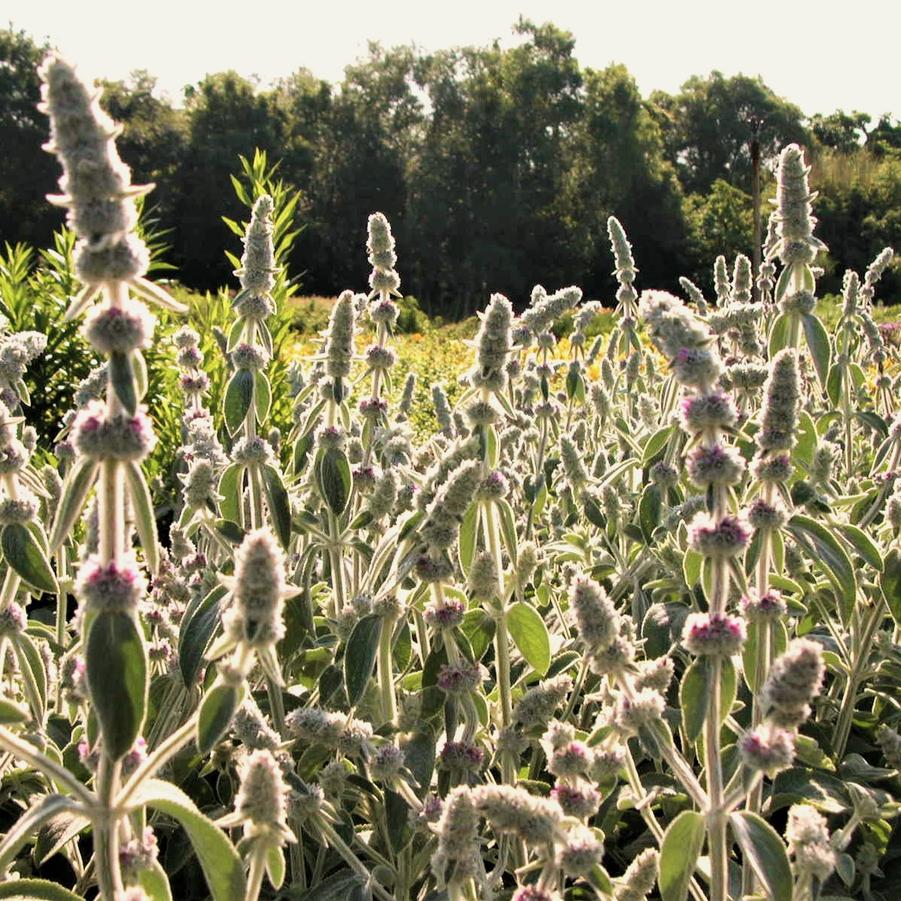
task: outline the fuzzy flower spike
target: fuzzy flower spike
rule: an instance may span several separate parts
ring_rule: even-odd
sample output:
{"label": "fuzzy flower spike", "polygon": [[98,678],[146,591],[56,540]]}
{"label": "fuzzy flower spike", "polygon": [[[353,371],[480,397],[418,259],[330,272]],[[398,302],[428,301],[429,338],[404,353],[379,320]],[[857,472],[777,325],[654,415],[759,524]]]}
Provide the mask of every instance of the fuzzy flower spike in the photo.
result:
{"label": "fuzzy flower spike", "polygon": [[56,55],[50,55],[41,68],[43,102],[40,107],[51,119],[51,140],[44,148],[58,156],[65,172],[60,180],[61,194],[48,197],[51,203],[69,208],[68,222],[79,237],[75,252],[76,273],[85,286],[72,302],[65,315],[68,320],[76,319],[109,283],[124,283],[142,298],[177,312],[185,312],[186,308],[144,277],[150,262],[147,247],[134,232],[137,220],[134,199],[152,190],[153,185],[139,186],[131,185],[129,168],[119,158],[114,142],[120,130],[99,106],[99,94],[94,93],[80,80],[72,66]]}

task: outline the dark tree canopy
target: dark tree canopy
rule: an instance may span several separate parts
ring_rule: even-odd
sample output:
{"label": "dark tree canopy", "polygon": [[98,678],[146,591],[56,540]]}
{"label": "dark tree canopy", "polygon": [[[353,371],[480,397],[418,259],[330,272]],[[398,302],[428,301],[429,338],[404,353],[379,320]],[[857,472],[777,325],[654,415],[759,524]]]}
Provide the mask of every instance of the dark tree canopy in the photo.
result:
{"label": "dark tree canopy", "polygon": [[[803,143],[813,164],[820,232],[833,254],[824,286],[834,291],[840,284],[839,264],[862,269],[885,244],[900,244],[898,212],[901,207],[901,125],[887,115],[876,122],[856,111],[807,118],[756,76],[695,75],[673,95],[656,92],[646,99],[622,64],[596,70],[579,65],[574,36],[552,24],[519,19],[514,46],[457,47],[426,54],[414,46],[384,47],[374,43],[334,86],[301,67],[273,86],[263,86],[233,71],[213,73],[186,89],[180,104],[161,96],[151,73],[135,72],[126,82],[104,82],[104,107],[124,126],[119,149],[137,180],[158,183],[150,201],[171,245],[168,255],[185,285],[208,290],[233,279],[223,251],[240,249],[221,217],[241,217],[229,178],[258,147],[279,164],[279,177],[302,193],[297,225],[303,227],[290,264],[307,293],[331,294],[364,283],[368,269],[363,248],[368,214],[379,209],[389,217],[397,240],[403,286],[431,312],[454,318],[482,307],[491,291],[502,291],[522,306],[534,284],[581,284],[589,297],[611,300],[614,284],[605,222],[612,213],[623,222],[636,248],[640,285],[675,288],[682,273],[708,284],[715,255],[752,254],[750,140],[756,128],[763,157],[764,201],[774,191],[768,165],[791,140]],[[0,239],[45,245],[62,215],[43,200],[58,178],[56,163],[39,148],[46,139],[47,121],[36,109],[40,89],[36,69],[47,48],[9,29],[0,33]],[[882,291],[899,290],[889,274]]]}

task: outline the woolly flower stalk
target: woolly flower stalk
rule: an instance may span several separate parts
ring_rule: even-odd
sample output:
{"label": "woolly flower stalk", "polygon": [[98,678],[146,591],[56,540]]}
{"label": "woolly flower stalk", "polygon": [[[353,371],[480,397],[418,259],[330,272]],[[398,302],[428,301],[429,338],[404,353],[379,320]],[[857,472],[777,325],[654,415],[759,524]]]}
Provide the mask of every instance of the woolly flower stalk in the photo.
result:
{"label": "woolly flower stalk", "polygon": [[699,314],[703,316],[708,312],[708,306],[706,301],[700,288],[685,276],[679,278],[679,282],[689,301],[695,305]]}
{"label": "woolly flower stalk", "polygon": [[770,255],[779,257],[785,266],[797,264],[812,264],[818,252],[826,248],[823,242],[813,236],[816,220],[812,214],[812,201],[816,195],[810,191],[808,181],[810,169],[806,164],[801,149],[795,144],[790,144],[781,152],[777,174],[777,208],[776,231],[778,239]]}
{"label": "woolly flower stalk", "polygon": [[772,297],[776,282],[775,278],[776,268],[773,262],[778,239],[777,231],[778,223],[777,215],[774,210],[769,217],[766,237],[764,241],[762,259],[757,275],[756,282],[761,302],[766,305],[772,301]]}
{"label": "woolly flower stalk", "polygon": [[448,550],[456,539],[460,523],[474,497],[481,480],[481,465],[476,461],[470,460],[461,463],[450,473],[426,511],[426,518],[421,528],[421,536],[431,548],[439,550]]}
{"label": "woolly flower stalk", "polygon": [[514,721],[526,727],[541,725],[545,726],[555,711],[566,698],[573,687],[573,681],[568,675],[562,674],[555,677],[543,680],[537,685],[526,690],[514,707],[513,714]]}
{"label": "woolly flower stalk", "polygon": [[729,301],[732,291],[729,279],[726,258],[722,255],[718,255],[715,261],[714,268],[714,285],[718,307],[724,307]]}
{"label": "woolly flower stalk", "polygon": [[510,301],[501,294],[493,294],[486,310],[479,314],[481,325],[475,340],[476,354],[475,363],[470,373],[470,381],[473,387],[493,392],[501,392],[507,384],[506,364],[512,349],[512,334],[513,310]]}
{"label": "woolly flower stalk", "polygon": [[810,711],[809,705],[820,692],[825,672],[820,645],[807,639],[794,639],[784,654],[774,661],[763,689],[763,698],[770,711],[769,716],[775,723],[788,727],[797,726],[806,719]]}
{"label": "woolly flower stalk", "polygon": [[573,581],[570,593],[570,604],[581,641],[591,653],[604,650],[612,643],[619,630],[620,618],[613,604],[600,584],[588,578],[580,577]]}
{"label": "woolly flower stalk", "polygon": [[223,618],[226,630],[236,642],[242,642],[251,647],[270,647],[284,636],[282,609],[286,590],[284,574],[284,555],[268,529],[261,529],[247,534],[236,554],[234,578],[232,584],[232,606]]}
{"label": "woolly flower stalk", "polygon": [[747,304],[751,302],[752,296],[752,267],[751,262],[744,254],[738,254],[735,261],[733,274],[731,300],[735,303]]}
{"label": "woolly flower stalk", "polygon": [[521,839],[529,846],[551,848],[560,832],[564,815],[557,801],[530,794],[526,789],[509,785],[489,785],[481,785],[473,791],[476,809],[486,818],[497,833],[510,833]]}
{"label": "woolly flower stalk", "polygon": [[638,271],[635,264],[631,245],[628,240],[624,229],[619,220],[612,216],[607,221],[608,234],[615,261],[615,275],[619,284],[616,297],[621,312],[627,315],[632,315],[632,305],[637,297],[633,285]]}
{"label": "woolly flower stalk", "polygon": [[777,353],[771,364],[770,373],[764,389],[765,395],[760,418],[760,428],[756,437],[758,446],[762,452],[788,451],[794,446],[796,439],[800,398],[800,379],[797,353],[794,349],[786,348]]}
{"label": "woolly flower stalk", "polygon": [[831,874],[835,867],[836,861],[835,853],[830,844],[828,828],[825,818],[811,806],[806,804],[795,804],[789,809],[786,833],[789,854],[793,857],[796,871],[802,876],[811,876],[824,882]]}
{"label": "woolly flower stalk", "polygon": [[354,349],[354,339],[356,319],[355,294],[348,290],[341,293],[331,311],[325,344],[326,372],[333,379],[346,379],[350,375]]}
{"label": "woolly flower stalk", "polygon": [[239,276],[242,289],[235,299],[235,307],[240,315],[251,320],[260,321],[271,315],[275,309],[271,294],[276,282],[277,269],[274,254],[272,218],[274,207],[272,197],[264,194],[257,199],[252,209],[251,220],[244,238],[244,252],[241,259],[241,267],[234,273]]}
{"label": "woolly flower stalk", "polygon": [[582,296],[582,292],[580,288],[573,286],[561,289],[551,295],[547,295],[543,288],[537,285],[532,294],[531,305],[523,313],[519,319],[520,324],[531,332],[535,337],[542,336],[542,340],[546,341],[550,328],[555,321],[580,303]]}
{"label": "woolly flower stalk", "polygon": [[681,300],[666,292],[658,291],[644,291],[639,302],[639,311],[647,326],[652,341],[659,351],[670,360],[671,370],[678,381],[688,386],[711,387],[723,369],[719,357],[711,347],[712,338],[709,327],[692,313]]}
{"label": "woolly flower stalk", "polygon": [[42,101],[39,108],[50,117],[50,140],[45,148],[59,157],[64,171],[59,183],[62,194],[49,197],[51,203],[68,208],[68,223],[78,236],[75,252],[76,275],[85,286],[67,311],[67,318],[76,318],[108,283],[127,283],[137,294],[182,313],[185,309],[145,278],[150,259],[146,245],[134,233],[137,217],[134,199],[148,192],[153,186],[132,186],[130,170],[120,159],[114,143],[119,129],[100,107],[98,95],[79,79],[73,67],[56,55],[50,55],[41,67]]}
{"label": "woolly flower stalk", "polygon": [[649,848],[641,852],[632,862],[614,887],[614,898],[618,901],[643,901],[652,891],[657,880],[659,855],[656,849]]}
{"label": "woolly flower stalk", "polygon": [[476,808],[472,790],[466,786],[457,786],[447,794],[438,823],[434,828],[437,835],[437,847],[431,859],[431,868],[441,886],[448,883],[460,885],[476,876],[482,868],[478,840],[479,813]]}
{"label": "woolly flower stalk", "polygon": [[247,838],[256,838],[276,846],[296,840],[287,825],[287,790],[281,768],[271,752],[265,749],[253,751],[243,762],[240,769],[241,783],[235,802],[235,818],[243,823],[244,833]]}
{"label": "woolly flower stalk", "polygon": [[374,267],[369,279],[371,291],[370,298],[381,295],[385,300],[388,295],[399,296],[400,278],[395,269],[397,258],[395,251],[395,242],[390,225],[384,214],[378,212],[369,216],[367,249],[369,262]]}
{"label": "woolly flower stalk", "polygon": [[582,460],[582,454],[570,435],[563,434],[560,438],[560,456],[565,478],[571,489],[575,493],[579,492],[589,480],[589,476]]}

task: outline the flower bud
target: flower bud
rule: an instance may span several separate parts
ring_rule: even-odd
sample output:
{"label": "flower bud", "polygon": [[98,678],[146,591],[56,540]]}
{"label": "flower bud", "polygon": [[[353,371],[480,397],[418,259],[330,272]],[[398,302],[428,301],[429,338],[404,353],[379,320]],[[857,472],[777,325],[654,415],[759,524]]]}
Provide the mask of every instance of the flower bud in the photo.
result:
{"label": "flower bud", "polygon": [[588,819],[597,813],[601,802],[601,794],[586,780],[578,778],[557,782],[555,786],[551,791],[551,798],[559,804],[565,815],[584,820]]}
{"label": "flower bud", "polygon": [[737,744],[740,756],[745,766],[752,770],[760,770],[771,778],[779,772],[791,766],[795,752],[793,732],[779,728],[769,723],[764,723],[740,737]]}
{"label": "flower bud", "polygon": [[431,868],[439,882],[463,883],[477,874],[481,866],[478,838],[479,815],[472,790],[465,786],[457,786],[450,791],[445,799],[440,818],[435,829],[437,836],[437,847],[431,859]]}
{"label": "flower bud", "polygon": [[236,811],[245,822],[245,834],[252,835],[275,831],[286,831],[287,791],[281,769],[270,751],[266,750],[255,750],[247,757],[241,769],[241,785],[235,801]]}
{"label": "flower bud", "polygon": [[223,617],[225,628],[237,640],[259,647],[275,644],[284,634],[284,625],[282,619],[282,609],[285,592],[284,569],[284,556],[268,529],[261,529],[246,535],[236,554],[232,605]]}
{"label": "flower bud", "polygon": [[473,792],[477,810],[486,818],[497,833],[510,833],[517,836],[530,846],[552,846],[562,824],[563,812],[556,801],[531,795],[524,788],[507,785],[488,785],[479,786]]}
{"label": "flower bud", "polygon": [[83,329],[86,339],[98,352],[107,355],[114,353],[126,353],[150,346],[156,319],[142,303],[129,299],[123,306],[95,306],[87,315]]}
{"label": "flower bud", "polygon": [[727,559],[738,555],[743,552],[750,538],[750,533],[746,519],[741,516],[726,514],[718,520],[706,513],[699,513],[689,524],[689,541],[692,548],[703,556],[718,559]]}
{"label": "flower bud", "polygon": [[76,593],[83,601],[90,612],[117,611],[131,611],[136,609],[146,593],[146,582],[131,555],[126,555],[120,562],[112,561],[104,563],[96,556],[89,557],[83,564],[78,574]]}
{"label": "flower bud", "polygon": [[776,622],[787,614],[787,606],[780,593],[771,589],[760,596],[754,589],[749,594],[742,597],[741,602],[742,611],[749,622],[760,623]]}
{"label": "flower bud", "polygon": [[142,407],[133,417],[125,413],[109,414],[105,406],[98,401],[92,401],[77,414],[73,427],[75,445],[82,454],[96,460],[140,461],[151,452],[156,442],[150,421]]}
{"label": "flower bud", "polygon": [[767,705],[775,709],[776,713],[792,717],[796,715],[806,719],[806,707],[820,692],[825,672],[820,645],[807,639],[796,639],[791,642],[786,652],[774,661],[763,689],[763,696]]}
{"label": "flower bud", "polygon": [[739,652],[745,641],[745,623],[740,619],[727,614],[709,613],[691,613],[686,619],[681,640],[689,653],[699,656],[708,656],[729,657]]}
{"label": "flower bud", "polygon": [[590,828],[583,826],[576,826],[567,833],[565,842],[558,853],[557,861],[566,876],[574,877],[584,875],[600,862],[603,857],[604,849],[595,832]]}
{"label": "flower bud", "polygon": [[659,854],[656,849],[648,848],[641,852],[631,863],[615,887],[614,892],[615,901],[643,901],[652,891],[657,880]]}
{"label": "flower bud", "polygon": [[594,581],[585,577],[578,577],[572,584],[570,595],[570,606],[573,611],[580,639],[590,651],[601,650],[612,642],[618,631],[619,617],[614,606],[601,585]]}

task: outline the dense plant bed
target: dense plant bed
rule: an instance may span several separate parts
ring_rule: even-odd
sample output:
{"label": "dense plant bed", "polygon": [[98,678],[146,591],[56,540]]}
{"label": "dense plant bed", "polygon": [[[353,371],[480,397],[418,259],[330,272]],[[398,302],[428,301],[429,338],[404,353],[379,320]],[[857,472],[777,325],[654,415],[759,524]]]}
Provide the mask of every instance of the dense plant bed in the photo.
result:
{"label": "dense plant bed", "polygon": [[[0,340],[0,497],[3,826],[0,897],[203,898],[556,899],[897,897],[898,690],[901,607],[901,436],[897,350],[871,318],[877,282],[893,257],[886,249],[864,274],[847,273],[839,318],[830,334],[817,314],[814,222],[804,156],[794,144],[783,149],[763,266],[716,261],[716,299],[684,281],[689,304],[660,290],[637,294],[633,253],[619,221],[608,222],[619,288],[612,330],[596,326],[602,308],[573,287],[550,293],[538,286],[520,316],[505,296],[493,295],[480,319],[463,385],[428,384],[433,432],[414,426],[415,372],[399,380],[394,340],[400,283],[391,226],[378,212],[369,219],[370,293],[344,292],[330,308],[327,329],[297,364],[286,368],[290,281],[283,267],[296,197],[248,163],[250,224],[231,224],[244,241],[239,290],[186,307],[146,275],[150,255],[136,228],[136,194],[114,148],[115,129],[67,63],[51,57],[42,69],[51,143],[64,168],[60,197],[78,242],[68,247],[78,284],[65,319],[82,320],[83,359],[103,361],[78,387],[52,455],[28,425],[27,366],[38,365],[47,337],[9,330]],[[361,351],[356,339],[365,322],[372,341]]]}

